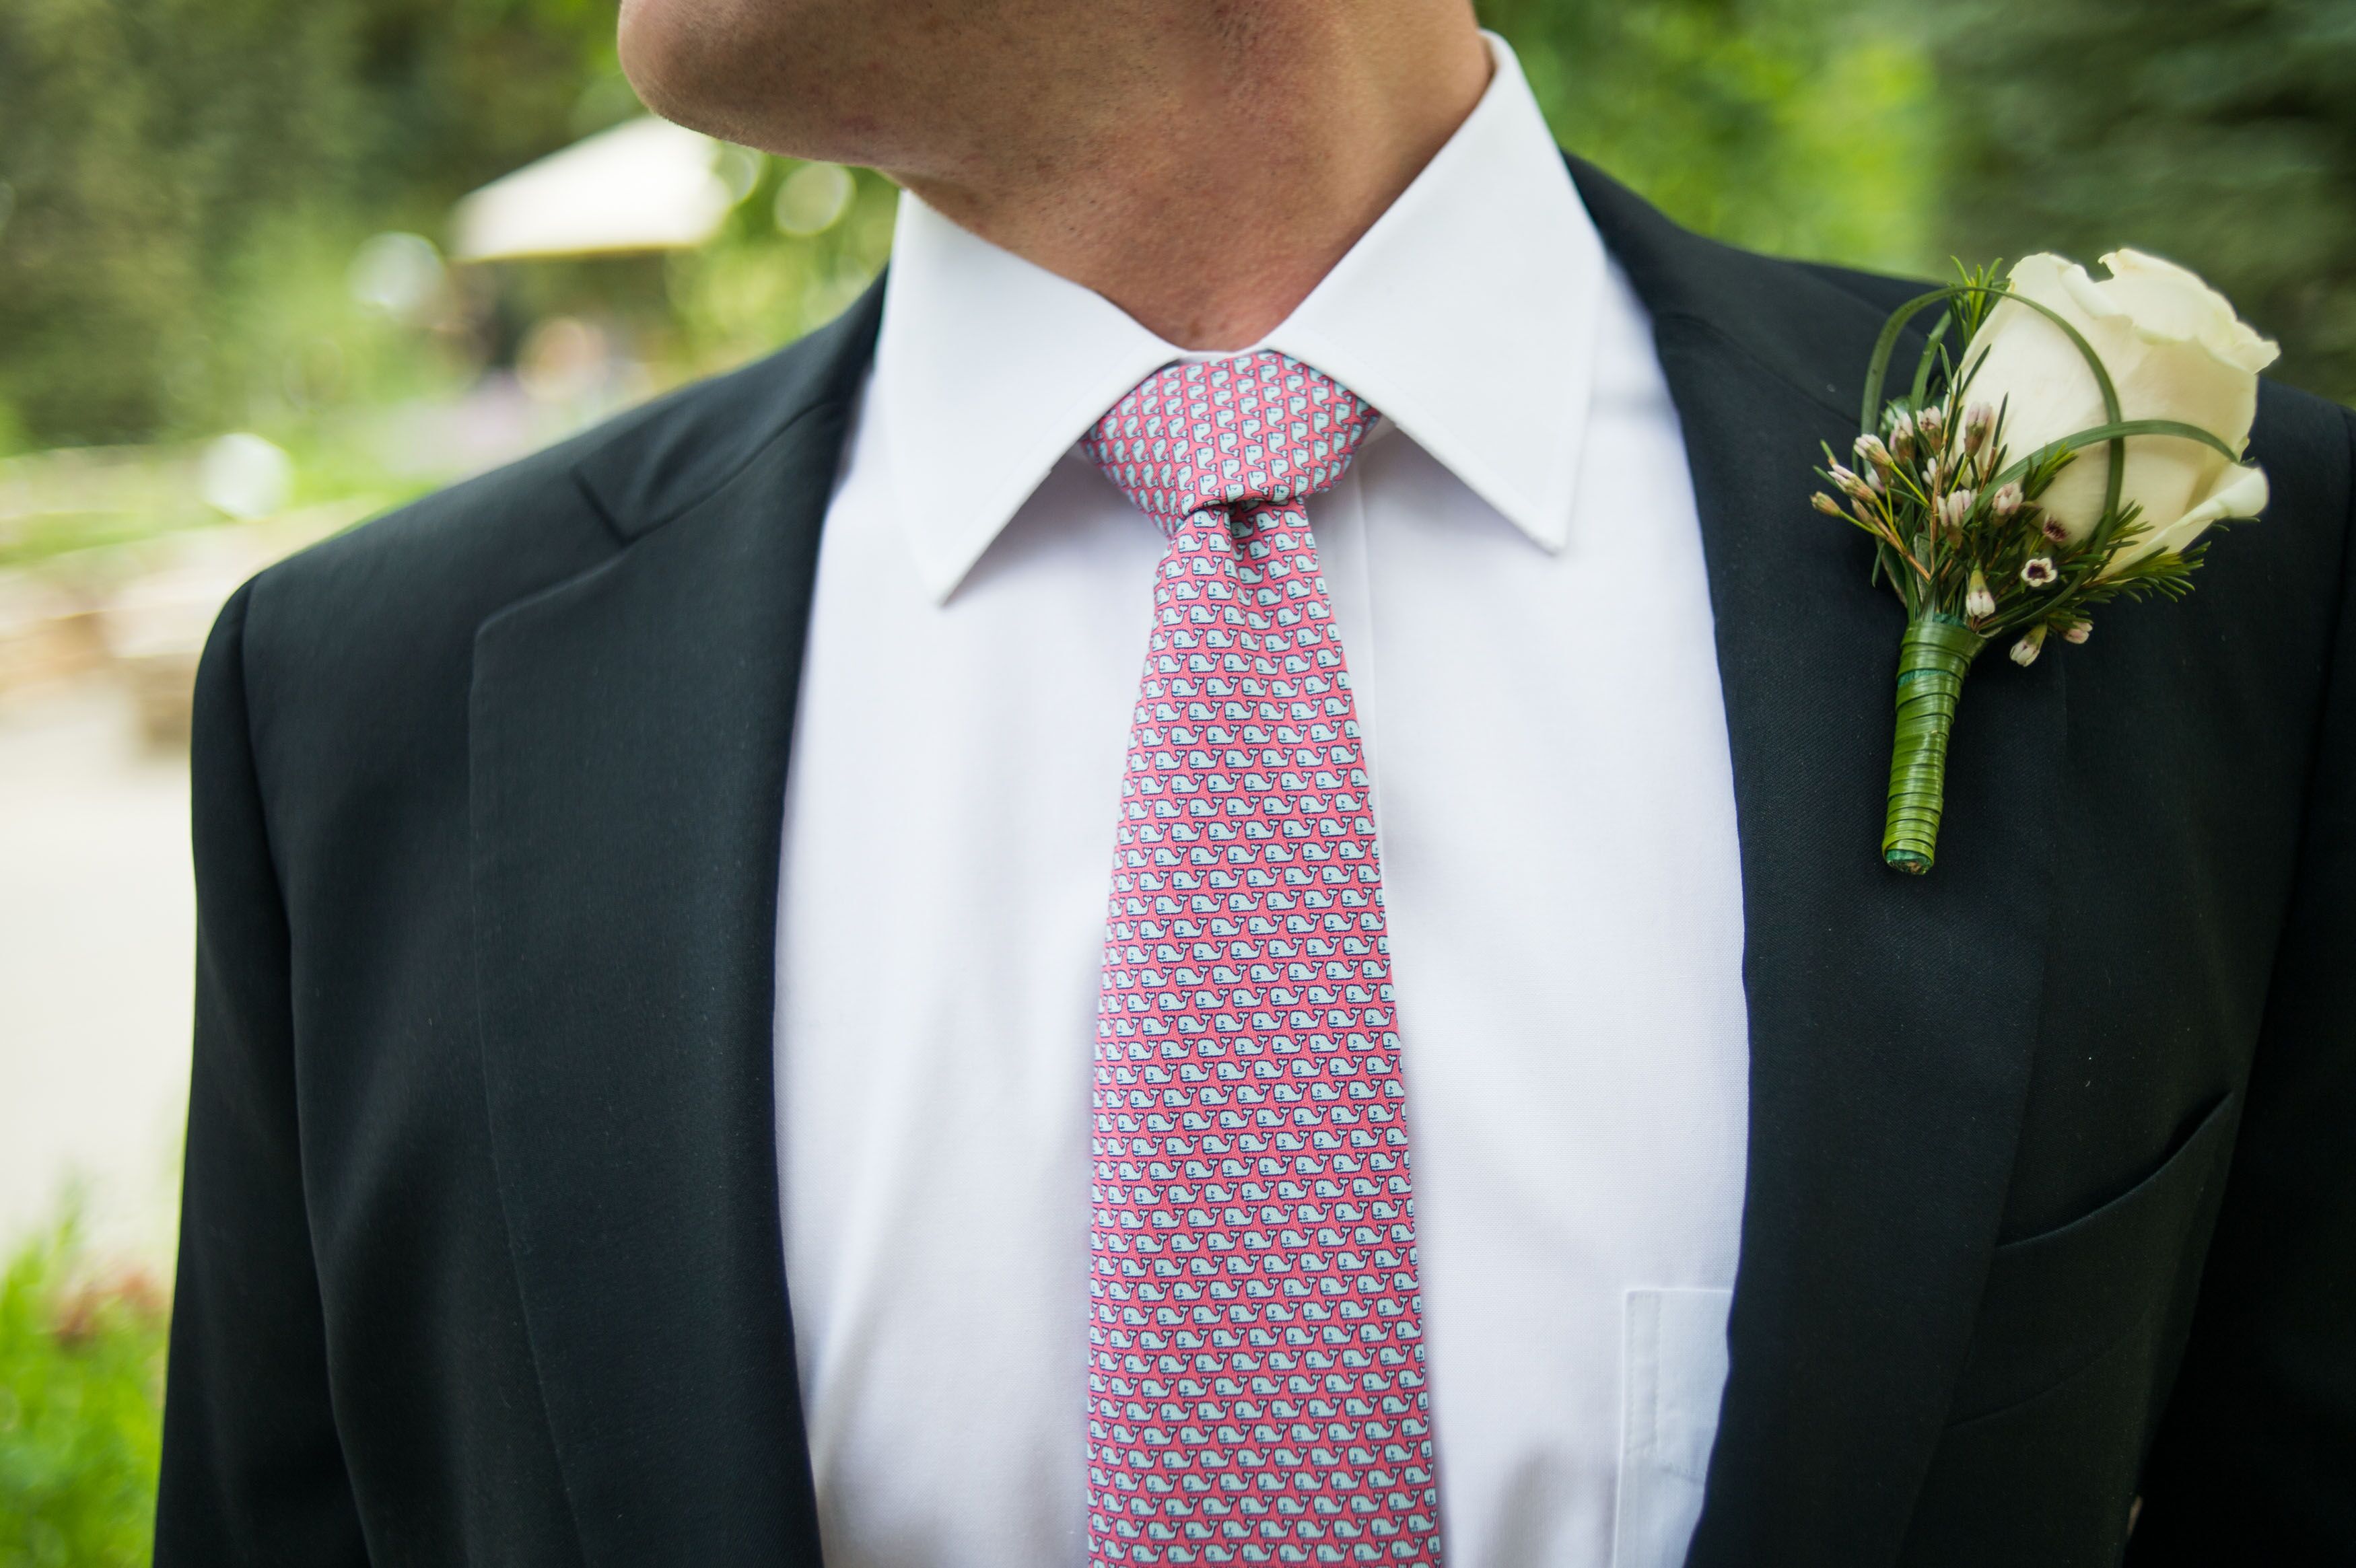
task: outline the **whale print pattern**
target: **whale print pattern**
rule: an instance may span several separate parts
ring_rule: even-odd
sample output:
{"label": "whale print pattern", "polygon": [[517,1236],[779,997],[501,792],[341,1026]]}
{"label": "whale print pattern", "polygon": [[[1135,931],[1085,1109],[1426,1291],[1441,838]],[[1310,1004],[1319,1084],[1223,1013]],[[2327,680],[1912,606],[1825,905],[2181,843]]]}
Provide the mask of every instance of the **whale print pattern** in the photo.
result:
{"label": "whale print pattern", "polygon": [[1404,1098],[1369,785],[1347,671],[1302,501],[1341,475],[1376,412],[1335,382],[1289,357],[1265,352],[1161,370],[1122,399],[1083,440],[1089,455],[1169,536],[1123,785],[1101,994],[1093,1104],[1087,1523],[1090,1564],[1440,1563],[1438,1499],[1424,1364]]}

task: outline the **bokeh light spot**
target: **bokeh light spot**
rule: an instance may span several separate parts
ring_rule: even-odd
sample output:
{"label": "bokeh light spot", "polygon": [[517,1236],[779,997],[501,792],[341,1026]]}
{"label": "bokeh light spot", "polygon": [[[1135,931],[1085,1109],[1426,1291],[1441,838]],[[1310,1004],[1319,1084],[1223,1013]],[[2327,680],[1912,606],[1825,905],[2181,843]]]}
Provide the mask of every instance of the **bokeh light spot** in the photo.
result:
{"label": "bokeh light spot", "polygon": [[354,300],[400,320],[414,322],[429,316],[441,293],[446,272],[439,251],[431,240],[412,232],[378,233],[361,243],[354,254],[348,272],[348,285]]}
{"label": "bokeh light spot", "polygon": [[848,209],[854,193],[854,180],[848,170],[837,165],[810,162],[792,171],[780,185],[774,207],[777,229],[790,236],[804,237],[819,234],[837,223]]}

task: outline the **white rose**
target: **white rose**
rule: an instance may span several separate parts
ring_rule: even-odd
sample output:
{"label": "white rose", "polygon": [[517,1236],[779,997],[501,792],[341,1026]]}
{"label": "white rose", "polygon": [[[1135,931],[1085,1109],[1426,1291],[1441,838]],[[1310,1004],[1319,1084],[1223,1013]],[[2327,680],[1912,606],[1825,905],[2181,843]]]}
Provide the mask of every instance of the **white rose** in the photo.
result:
{"label": "white rose", "polygon": [[[2129,249],[2102,258],[2112,277],[2097,282],[2082,266],[2050,253],[2025,257],[2010,270],[2009,288],[2055,312],[2083,333],[2112,377],[2125,419],[2170,419],[2206,430],[2240,453],[2255,417],[2257,374],[2276,358],[2279,347],[2240,321],[2230,303],[2192,272]],[[2107,420],[2100,390],[2080,350],[2049,318],[2009,298],[1997,304],[1965,353],[1965,365],[1987,353],[1971,388],[1971,400],[2008,406],[2005,440],[2010,461]],[[2269,498],[2265,475],[2201,443],[2168,435],[2128,439],[2121,502],[2137,504],[2149,532],[2114,559],[2118,566],[2159,550],[2182,551],[2216,520],[2255,517]],[[2107,483],[2106,447],[2084,447],[2041,498],[2041,505],[2077,541],[2098,522]]]}

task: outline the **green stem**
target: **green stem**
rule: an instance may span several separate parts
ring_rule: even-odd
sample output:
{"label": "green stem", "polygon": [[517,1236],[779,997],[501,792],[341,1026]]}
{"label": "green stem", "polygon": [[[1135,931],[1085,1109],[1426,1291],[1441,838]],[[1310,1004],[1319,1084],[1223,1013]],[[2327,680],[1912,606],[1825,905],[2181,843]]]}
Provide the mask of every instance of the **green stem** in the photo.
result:
{"label": "green stem", "polygon": [[1936,614],[1927,614],[1909,624],[1901,644],[1896,687],[1896,731],[1890,767],[1883,853],[1887,864],[1914,875],[1927,872],[1933,864],[1943,805],[1944,767],[1950,731],[1965,672],[1987,640],[1964,622]]}

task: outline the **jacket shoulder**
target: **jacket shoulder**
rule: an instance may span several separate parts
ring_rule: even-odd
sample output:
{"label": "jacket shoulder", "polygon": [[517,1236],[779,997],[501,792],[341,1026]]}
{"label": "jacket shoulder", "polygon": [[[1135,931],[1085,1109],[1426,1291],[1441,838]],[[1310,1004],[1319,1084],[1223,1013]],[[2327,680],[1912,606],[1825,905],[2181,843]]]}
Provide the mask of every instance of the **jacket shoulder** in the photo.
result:
{"label": "jacket shoulder", "polygon": [[434,648],[469,645],[479,623],[500,607],[595,566],[724,484],[805,412],[862,375],[872,353],[880,283],[834,323],[745,368],[686,386],[554,446],[423,497],[302,551],[262,572],[248,589],[248,667],[265,662],[305,670],[306,682],[372,653],[399,662]]}
{"label": "jacket shoulder", "polygon": [[1941,286],[1929,281],[1815,262],[1781,261],[1762,257],[1762,261],[1786,267],[1816,279],[1887,315],[1911,300]]}

